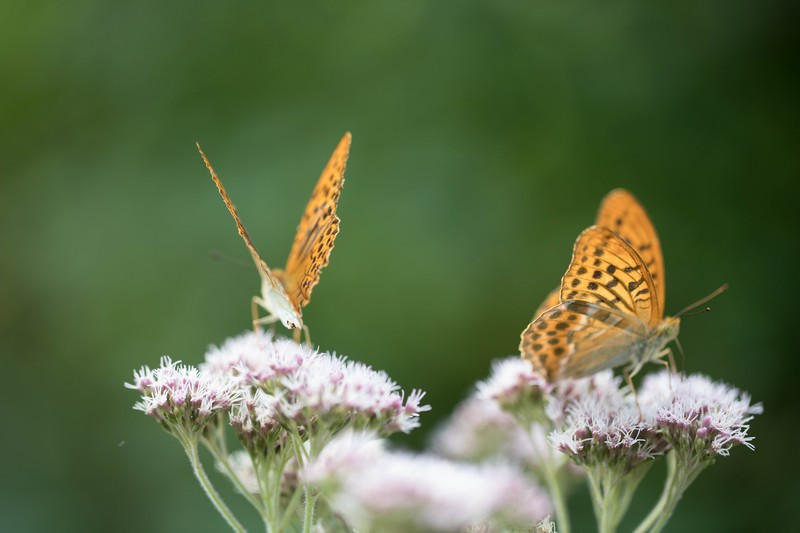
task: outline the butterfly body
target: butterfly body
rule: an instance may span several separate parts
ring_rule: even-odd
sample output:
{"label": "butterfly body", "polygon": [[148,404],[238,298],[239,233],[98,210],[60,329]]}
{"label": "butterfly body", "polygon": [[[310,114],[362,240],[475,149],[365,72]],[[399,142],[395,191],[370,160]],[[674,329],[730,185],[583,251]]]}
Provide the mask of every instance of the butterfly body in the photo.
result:
{"label": "butterfly body", "polygon": [[271,317],[273,317],[280,321],[287,329],[292,329],[301,328],[303,324],[302,317],[302,311],[298,312],[292,305],[287,295],[285,286],[281,280],[285,279],[284,272],[277,269],[271,271],[273,280],[265,276],[262,277],[261,291],[261,298],[255,302],[267,311]]}
{"label": "butterfly body", "polygon": [[[321,271],[327,265],[339,228],[340,221],[336,213],[339,197],[344,181],[344,175],[351,139],[349,131],[340,140],[323,171],[313,191],[297,229],[285,269],[270,269],[258,253],[226,191],[208,159],[198,145],[202,157],[228,210],[234,219],[237,229],[253,259],[261,277],[261,295],[253,297],[253,326],[279,321],[289,329],[303,328],[302,311],[309,301],[312,290],[318,282]],[[266,317],[258,318],[258,307],[262,307],[270,314]]]}
{"label": "butterfly body", "polygon": [[676,317],[664,317],[664,272],[660,244],[654,228],[641,204],[627,191],[620,189],[610,192],[603,201],[597,217],[597,224],[588,228],[581,233],[575,243],[571,262],[557,290],[552,292],[536,312],[536,317],[521,335],[520,351],[523,357],[531,362],[532,366],[549,380],[585,377],[601,370],[626,365],[630,376],[634,374],[647,362],[657,360],[666,354],[666,345],[678,336],[680,319]]}

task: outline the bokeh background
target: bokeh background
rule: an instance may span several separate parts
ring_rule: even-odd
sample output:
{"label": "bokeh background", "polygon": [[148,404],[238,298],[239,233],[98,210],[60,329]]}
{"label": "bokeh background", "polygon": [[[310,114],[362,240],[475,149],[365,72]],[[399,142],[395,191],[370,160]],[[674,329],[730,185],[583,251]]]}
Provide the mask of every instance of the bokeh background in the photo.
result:
{"label": "bokeh background", "polygon": [[[137,396],[123,387],[135,366],[156,364],[163,353],[196,364],[208,346],[247,329],[256,271],[213,259],[212,249],[249,263],[249,258],[193,145],[200,140],[218,170],[268,263],[281,265],[314,182],[343,131],[353,131],[353,145],[340,207],[342,233],[305,316],[319,345],[385,370],[406,389],[423,388],[433,409],[414,433],[395,444],[421,450],[433,429],[489,370],[492,359],[515,353],[519,334],[568,264],[573,240],[593,219],[600,198],[613,187],[626,186],[643,201],[660,233],[667,267],[667,311],[673,313],[727,281],[731,289],[712,303],[714,312],[685,320],[680,338],[686,351],[684,369],[735,384],[765,403],[765,413],[752,423],[756,452],[740,448],[702,475],[686,495],[668,531],[789,531],[797,522],[796,414],[798,135],[797,3],[789,1],[626,2],[500,0],[288,2],[54,2],[0,3],[0,311],[3,415],[0,527],[3,531],[220,531],[226,529],[195,482],[180,447],[148,418],[130,409]],[[643,516],[660,489],[663,464],[649,475],[622,529]],[[587,494],[579,491],[571,503],[577,532],[594,528]],[[245,506],[228,490],[228,501],[247,514]]]}

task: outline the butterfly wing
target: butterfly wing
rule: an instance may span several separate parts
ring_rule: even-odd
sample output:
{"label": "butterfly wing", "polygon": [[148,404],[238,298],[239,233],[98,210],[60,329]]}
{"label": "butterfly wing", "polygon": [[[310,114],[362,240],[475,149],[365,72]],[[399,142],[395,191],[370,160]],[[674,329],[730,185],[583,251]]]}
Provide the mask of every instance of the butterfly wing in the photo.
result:
{"label": "butterfly wing", "polygon": [[560,294],[561,290],[560,286],[554,289],[548,294],[546,298],[542,303],[536,310],[534,316],[535,318],[540,316],[544,312],[560,303]]}
{"label": "butterfly wing", "polygon": [[533,320],[521,335],[520,350],[524,358],[530,358],[526,356],[526,351],[531,352],[530,348],[540,336],[537,332],[530,330],[535,322],[543,313],[559,304],[560,302],[560,286],[550,292],[540,306],[536,309]]}
{"label": "butterfly wing", "polygon": [[593,303],[634,316],[651,328],[656,326],[663,318],[657,302],[656,290],[648,269],[641,257],[622,237],[605,227],[591,226],[580,234],[574,245],[572,262],[562,279],[560,301],[576,300]]}
{"label": "butterfly wing", "polygon": [[529,360],[534,369],[551,381],[556,379],[585,377],[601,370],[618,366],[628,361],[637,352],[637,348],[646,338],[647,326],[636,317],[599,303],[572,300],[562,302],[546,311],[531,323],[521,336],[520,350],[523,358]]}
{"label": "butterfly wing", "polygon": [[312,290],[319,280],[321,269],[327,265],[339,227],[340,220],[335,213],[344,180],[344,174],[351,141],[351,136],[349,132],[342,137],[322,173],[313,191],[297,230],[285,269],[285,285],[287,294],[298,311],[308,303]]}
{"label": "butterfly wing", "polygon": [[207,157],[198,144],[197,145],[204,162],[212,177],[227,208],[234,219],[238,232],[244,241],[255,263],[260,275],[263,280],[267,280],[272,285],[279,295],[283,293],[283,298],[286,298],[282,288],[267,265],[259,255],[241,220],[223,185],[210,163]]}
{"label": "butterfly wing", "polygon": [[623,189],[615,189],[604,198],[597,214],[596,225],[611,229],[622,237],[636,250],[648,269],[656,290],[659,315],[663,316],[665,300],[665,273],[663,257],[659,239],[653,224],[640,202],[629,192]]}

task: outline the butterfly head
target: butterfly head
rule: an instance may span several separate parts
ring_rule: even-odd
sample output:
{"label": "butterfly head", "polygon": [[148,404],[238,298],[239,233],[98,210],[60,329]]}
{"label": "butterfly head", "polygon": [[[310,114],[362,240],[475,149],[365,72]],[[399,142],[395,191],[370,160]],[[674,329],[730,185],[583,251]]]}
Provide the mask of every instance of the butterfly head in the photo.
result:
{"label": "butterfly head", "polygon": [[666,316],[656,327],[654,336],[659,339],[659,344],[663,346],[676,339],[679,333],[680,325],[680,317],[672,317]]}
{"label": "butterfly head", "polygon": [[279,282],[268,277],[262,278],[262,299],[263,305],[269,313],[277,317],[287,329],[294,329],[302,327],[303,323],[300,311],[295,309],[287,296],[285,291]]}

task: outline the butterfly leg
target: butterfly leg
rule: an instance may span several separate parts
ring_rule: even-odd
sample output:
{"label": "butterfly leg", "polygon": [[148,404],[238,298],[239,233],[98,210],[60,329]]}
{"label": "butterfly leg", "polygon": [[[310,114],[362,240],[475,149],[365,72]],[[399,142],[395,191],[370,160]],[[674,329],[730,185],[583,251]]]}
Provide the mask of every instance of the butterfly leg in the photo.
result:
{"label": "butterfly leg", "polygon": [[305,337],[306,339],[305,343],[307,347],[311,348],[310,334],[307,325],[302,324],[301,328],[295,328],[293,331],[293,337],[295,342],[299,344],[302,339],[303,333],[305,333]]}
{"label": "butterfly leg", "polygon": [[302,324],[302,328],[305,334],[306,343],[307,347],[311,348],[312,346],[310,336],[310,331],[307,325],[306,324]]}
{"label": "butterfly leg", "polygon": [[672,390],[671,383],[671,378],[672,372],[670,366],[670,361],[659,360],[655,362],[657,362],[662,365],[664,365],[665,369],[667,370],[668,382],[668,386],[669,390]]}
{"label": "butterfly leg", "polygon": [[665,351],[668,358],[669,366],[669,367],[672,372],[673,373],[677,374],[680,372],[678,372],[676,363],[673,352],[672,352],[671,348],[667,348]]}
{"label": "butterfly leg", "polygon": [[[668,379],[668,385],[671,391],[671,377],[673,373],[678,374],[677,369],[673,353],[670,348],[665,348],[662,352],[661,351],[653,361],[663,365],[667,371]],[[665,356],[668,359],[664,360]]]}
{"label": "butterfly leg", "polygon": [[641,420],[643,417],[640,405],[638,401],[638,397],[634,386],[632,380],[633,375],[639,370],[635,367],[633,372],[628,371],[627,369],[623,371],[624,378],[632,393],[639,415]]}
{"label": "butterfly leg", "polygon": [[258,326],[260,325],[277,323],[278,317],[274,315],[270,315],[263,317],[258,317],[258,306],[265,307],[263,302],[259,296],[254,296],[251,300],[251,309],[252,323],[254,332],[257,332]]}

